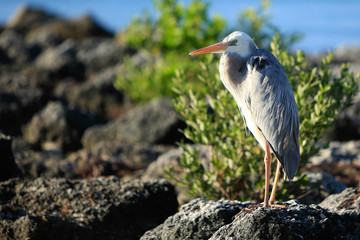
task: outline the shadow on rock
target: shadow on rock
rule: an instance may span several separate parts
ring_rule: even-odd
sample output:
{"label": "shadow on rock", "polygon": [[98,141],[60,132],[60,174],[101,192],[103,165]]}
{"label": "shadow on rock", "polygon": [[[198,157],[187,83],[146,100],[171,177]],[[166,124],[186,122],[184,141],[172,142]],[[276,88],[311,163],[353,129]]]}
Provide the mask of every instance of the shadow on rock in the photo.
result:
{"label": "shadow on rock", "polygon": [[173,185],[165,181],[142,182],[137,180],[125,182],[121,182],[119,178],[113,177],[101,177],[88,180],[43,179],[39,178],[34,181],[20,181],[15,179],[0,183],[0,196],[4,196],[0,201],[0,239],[7,239],[115,239],[138,239],[145,231],[155,227],[177,211],[178,206]]}

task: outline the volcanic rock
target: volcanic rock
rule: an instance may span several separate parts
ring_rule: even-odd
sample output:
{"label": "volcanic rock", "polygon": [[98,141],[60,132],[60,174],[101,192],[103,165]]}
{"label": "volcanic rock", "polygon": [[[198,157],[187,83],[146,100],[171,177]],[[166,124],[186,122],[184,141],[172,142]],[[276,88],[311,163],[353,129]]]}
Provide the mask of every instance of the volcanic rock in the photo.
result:
{"label": "volcanic rock", "polygon": [[23,4],[16,12],[9,21],[6,26],[8,28],[17,30],[26,35],[30,39],[37,35],[42,35],[42,32],[50,32],[52,35],[57,36],[63,39],[69,38],[76,39],[93,36],[105,36],[109,37],[113,35],[101,26],[91,16],[87,15],[83,16],[79,18],[69,20],[63,19],[55,15],[41,9],[24,5]]}
{"label": "volcanic rock", "polygon": [[0,33],[0,49],[5,52],[4,53],[6,57],[4,59],[8,58],[10,62],[18,64],[23,64],[27,63],[33,59],[31,55],[29,50],[30,46],[28,46],[25,42],[23,38],[20,34],[13,30],[6,30]]}
{"label": "volcanic rock", "polygon": [[85,148],[91,149],[98,141],[112,141],[127,144],[127,145],[136,143],[159,144],[173,144],[181,139],[182,135],[178,132],[179,128],[184,128],[184,123],[180,121],[170,99],[160,99],[136,108],[125,115],[103,126],[95,126],[86,130],[83,137],[82,142]]}
{"label": "volcanic rock", "polygon": [[[351,188],[347,188],[338,194],[335,194],[331,195],[318,205],[330,211],[335,212],[342,215],[347,214],[353,214],[359,216],[360,214],[360,193],[359,189]],[[358,229],[359,231],[360,233],[360,229]]]}
{"label": "volcanic rock", "polygon": [[148,182],[135,181],[127,182],[121,182],[117,177],[101,177],[87,180],[45,179],[39,178],[32,182],[13,180],[0,183],[0,239],[7,239],[93,239],[138,239],[145,231],[155,227],[177,211],[176,195],[173,186],[166,181]]}
{"label": "volcanic rock", "polygon": [[0,181],[3,181],[11,178],[20,177],[21,175],[20,169],[18,167],[14,159],[11,146],[12,140],[10,136],[7,136],[1,132],[0,133]]}
{"label": "volcanic rock", "polygon": [[359,215],[340,215],[326,210],[316,205],[309,206],[300,204],[295,201],[286,202],[287,208],[259,208],[249,213],[243,213],[234,219],[233,216],[243,209],[247,204],[234,201],[208,201],[197,199],[181,207],[179,212],[168,218],[165,222],[154,229],[147,232],[142,236],[141,240],[154,239],[233,239],[243,239],[358,239],[360,227]]}
{"label": "volcanic rock", "polygon": [[93,118],[90,114],[86,114],[79,111],[77,109],[69,108],[59,102],[49,102],[47,106],[40,112],[34,115],[29,124],[23,129],[24,137],[27,141],[35,146],[47,149],[46,144],[51,145],[50,149],[54,148],[58,150],[61,149],[65,151],[80,149],[81,145],[80,140],[86,128],[94,124]]}
{"label": "volcanic rock", "polygon": [[77,60],[75,48],[73,40],[68,40],[57,46],[49,48],[40,54],[37,58],[35,63],[36,67],[41,70],[49,72],[52,76],[58,79],[66,77],[73,76],[77,78],[82,79],[84,74],[84,69],[81,63]]}
{"label": "volcanic rock", "polygon": [[114,82],[118,74],[118,67],[110,67],[105,70],[91,76],[87,81],[80,83],[77,81],[63,81],[58,84],[55,90],[55,95],[60,98],[65,100],[73,105],[77,106],[84,111],[94,113],[100,123],[101,122],[107,121],[112,118],[112,114],[118,106],[119,107],[123,102],[123,94],[114,87]]}
{"label": "volcanic rock", "polygon": [[301,199],[301,203],[306,204],[318,204],[324,200],[327,197],[332,194],[336,194],[342,192],[346,187],[339,181],[329,174],[325,172],[314,171],[312,172],[306,172],[305,175],[309,181],[309,185],[304,187],[306,192],[305,196]]}
{"label": "volcanic rock", "polygon": [[245,205],[239,202],[235,202],[223,200],[217,201],[208,201],[201,199],[196,199],[182,206],[179,212],[167,219],[164,223],[153,229],[145,233],[140,240],[161,239],[173,240],[178,239],[207,239],[223,225],[231,223],[233,216],[237,214]]}
{"label": "volcanic rock", "polygon": [[230,224],[223,226],[210,238],[211,240],[220,239],[307,239],[358,239],[359,235],[359,229],[360,225],[358,221],[359,216],[341,216],[327,211],[315,205],[303,205],[293,202],[285,209],[281,209],[277,210],[273,209],[260,208],[248,214],[242,214]]}

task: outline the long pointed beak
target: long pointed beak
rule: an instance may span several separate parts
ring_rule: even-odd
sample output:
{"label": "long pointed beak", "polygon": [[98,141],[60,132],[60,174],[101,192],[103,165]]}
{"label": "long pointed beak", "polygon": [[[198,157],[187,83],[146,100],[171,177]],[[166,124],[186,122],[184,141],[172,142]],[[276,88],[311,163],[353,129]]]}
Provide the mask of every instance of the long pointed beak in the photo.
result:
{"label": "long pointed beak", "polygon": [[214,44],[197,50],[190,52],[189,55],[195,55],[207,53],[221,53],[225,51],[228,46],[229,45],[224,44],[221,42]]}

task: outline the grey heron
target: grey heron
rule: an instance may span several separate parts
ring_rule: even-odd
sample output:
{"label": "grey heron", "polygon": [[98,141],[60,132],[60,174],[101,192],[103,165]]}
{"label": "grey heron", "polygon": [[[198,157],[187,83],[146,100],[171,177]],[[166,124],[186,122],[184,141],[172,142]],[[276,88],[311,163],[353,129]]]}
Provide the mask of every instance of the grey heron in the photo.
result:
{"label": "grey heron", "polygon": [[[274,55],[265,49],[259,49],[253,40],[245,33],[237,31],[227,36],[222,42],[191,52],[189,55],[194,55],[208,53],[222,53],[219,66],[220,76],[222,82],[226,88],[232,95],[241,113],[248,128],[265,151],[265,186],[264,207],[275,206],[279,206],[274,204],[275,198],[276,188],[281,170],[289,180],[293,179],[297,171],[300,159],[299,142],[299,120],[297,107],[291,86],[285,73],[281,65]],[[269,183],[272,153],[274,153],[278,161],[274,182],[270,199],[269,198]]]}

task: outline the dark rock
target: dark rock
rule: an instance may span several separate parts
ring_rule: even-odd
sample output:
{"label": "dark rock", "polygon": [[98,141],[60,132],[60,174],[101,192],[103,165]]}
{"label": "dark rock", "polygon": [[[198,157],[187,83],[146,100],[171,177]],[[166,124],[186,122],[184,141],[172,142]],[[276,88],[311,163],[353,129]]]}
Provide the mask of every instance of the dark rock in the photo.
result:
{"label": "dark rock", "polygon": [[251,213],[241,215],[231,223],[220,228],[210,239],[297,239],[359,239],[359,231],[360,229],[359,216],[346,216],[346,217],[331,213],[315,205],[308,206],[297,204],[293,202],[285,209],[278,210],[261,208],[257,209]]}
{"label": "dark rock", "polygon": [[28,48],[29,48],[25,42],[22,36],[13,30],[4,30],[0,35],[0,49],[6,53],[5,59],[8,58],[11,62],[19,64],[24,64],[29,62],[33,59]]}
{"label": "dark rock", "polygon": [[75,78],[82,79],[84,74],[84,69],[81,63],[76,59],[76,53],[73,41],[68,40],[53,48],[49,48],[43,52],[39,55],[35,62],[36,67],[42,70],[50,72],[52,76],[59,79],[65,77],[74,76]]}
{"label": "dark rock", "polygon": [[110,175],[114,175],[121,177],[134,174],[139,170],[143,170],[161,154],[170,148],[168,147],[159,145],[135,144],[129,146],[118,144],[115,142],[106,142],[102,141],[95,145],[91,151],[84,149],[82,149],[75,153],[70,154],[67,158],[78,166],[77,173],[81,174],[84,178]]}
{"label": "dark rock", "polygon": [[22,153],[29,150],[32,150],[31,145],[21,136],[15,136],[11,138],[13,138],[12,147],[12,148],[14,155],[15,157],[17,153]]}
{"label": "dark rock", "polygon": [[[160,239],[172,240],[179,239],[207,239],[223,225],[231,223],[233,216],[237,214],[245,205],[237,202],[223,200],[215,201],[208,201],[201,199],[196,199],[191,202],[182,206],[179,212],[167,219],[164,223],[153,229],[145,233],[141,238],[141,240]],[[222,240],[226,238],[218,238]]]}
{"label": "dark rock", "polygon": [[159,99],[161,100],[156,100],[137,108],[116,120],[110,122],[103,126],[95,126],[88,129],[84,134],[82,141],[84,147],[91,149],[98,141],[115,141],[129,145],[135,143],[162,144],[173,144],[181,139],[183,135],[177,130],[180,128],[184,128],[184,123],[180,121],[170,99]]}
{"label": "dark rock", "polygon": [[55,15],[51,14],[48,12],[38,8],[34,8],[24,5],[23,5],[17,9],[15,13],[8,22],[6,26],[8,28],[14,29],[19,31],[23,33],[25,33],[45,23],[52,21],[56,19]]}
{"label": "dark rock", "polygon": [[[360,94],[358,93],[352,101],[353,105],[347,108],[340,111],[330,129],[326,130],[323,135],[325,140],[332,141],[343,141],[360,140]],[[359,66],[360,62],[355,65]],[[360,68],[358,72],[360,74]]]}
{"label": "dark rock", "polygon": [[141,168],[145,168],[151,163],[155,161],[159,156],[173,147],[169,146],[159,145],[152,145],[139,143],[135,143],[130,145],[125,145],[114,142],[107,142],[103,141],[96,144],[92,149],[92,153],[96,156],[100,156],[103,158],[109,158],[115,156],[120,159],[125,163],[129,165],[132,164],[139,166]]}
{"label": "dark rock", "polygon": [[[183,150],[179,148],[173,149],[164,153],[149,165],[142,177],[143,180],[157,179],[164,178],[164,169],[167,167],[172,167],[176,169],[180,167],[180,158],[183,154]],[[208,146],[196,144],[197,145],[187,145],[187,146],[198,150],[199,154],[200,162],[206,167],[208,164],[209,166],[211,149]],[[182,174],[181,176],[176,176],[181,179],[183,176]]]}
{"label": "dark rock", "polygon": [[[165,220],[169,215],[174,214],[177,210],[176,194],[172,185],[165,181],[149,182],[132,181],[128,182],[121,182],[117,177],[102,177],[86,180],[44,179],[40,178],[30,182],[19,182],[9,181],[0,184],[0,194],[6,195],[7,201],[0,200],[2,204],[0,208],[0,238],[29,239],[130,239],[138,239],[146,231],[156,226]],[[25,229],[19,232],[19,228]]]}
{"label": "dark rock", "polygon": [[304,172],[313,171],[323,171],[328,173],[346,186],[349,187],[355,187],[355,188],[360,186],[360,159],[354,159],[353,161],[327,162],[325,161],[321,163],[316,165],[308,164],[304,167],[302,171]]}
{"label": "dark rock", "polygon": [[11,146],[12,140],[10,136],[7,136],[0,132],[0,157],[1,155],[0,162],[0,166],[1,164],[0,171],[0,181],[4,181],[8,179],[16,177],[20,177],[21,175],[20,169],[18,167],[14,159]]}
{"label": "dark rock", "polygon": [[[167,167],[171,167],[175,169],[180,167],[180,157],[181,157],[183,153],[182,149],[177,148],[179,149],[173,149],[165,153],[160,156],[148,166],[142,177],[143,180],[158,179],[164,178],[164,169]],[[182,171],[182,176],[173,176],[176,177],[183,177],[183,173]]]}
{"label": "dark rock", "polygon": [[20,135],[21,115],[22,107],[20,102],[18,98],[13,94],[12,93],[0,92],[0,128],[4,133],[14,135]]}
{"label": "dark rock", "polygon": [[[184,178],[185,174],[180,164],[180,158],[183,154],[183,150],[179,148],[173,149],[164,153],[160,156],[148,166],[144,172],[141,177],[142,180],[151,180],[164,178],[169,177],[164,174],[165,168],[172,168],[174,171],[172,177],[175,179],[181,180]],[[187,147],[195,148],[199,150],[199,159],[201,163],[202,163],[204,167],[208,167],[210,160],[211,156],[210,155],[211,151],[209,147],[204,145],[200,145],[187,145]],[[178,201],[180,205],[182,205],[194,199],[193,197],[185,192],[189,189],[179,186],[175,180],[174,182],[175,186],[178,193]]]}
{"label": "dark rock", "polygon": [[30,239],[29,236],[31,236],[34,231],[36,227],[35,227],[37,223],[27,215],[25,210],[14,210],[10,208],[12,207],[0,205],[0,209],[1,225],[1,230],[9,231],[0,233],[1,239]]}
{"label": "dark rock", "polygon": [[254,239],[359,239],[360,227],[359,214],[347,214],[339,215],[333,212],[330,212],[316,205],[309,206],[300,204],[295,201],[291,201],[285,202],[286,208],[258,208],[249,213],[242,213],[236,220],[232,217],[250,203],[245,204],[235,201],[207,201],[200,199],[196,199],[189,203],[182,206],[179,212],[169,218],[162,224],[144,234],[141,239],[208,239]]}
{"label": "dark rock", "polygon": [[64,156],[60,153],[56,151],[47,151],[37,152],[30,149],[18,148],[14,148],[14,153],[15,159],[18,165],[21,170],[24,179],[35,179],[39,177],[48,178],[46,179],[55,178],[64,178],[71,179],[80,177],[80,175],[76,172],[77,166],[76,164],[70,161]]}
{"label": "dark rock", "polygon": [[59,151],[34,151],[31,146],[23,137],[19,136],[14,138],[12,146],[14,156],[15,160],[19,167],[22,173],[24,179],[35,179],[40,177],[49,179],[52,178],[64,178],[71,179],[80,178],[81,176],[77,173],[78,163],[73,161],[70,161],[68,157],[63,154]]}
{"label": "dark rock", "polygon": [[26,38],[30,40],[36,38],[36,35],[40,35],[44,34],[56,36],[60,39],[79,39],[89,37],[112,37],[113,34],[108,31],[95,21],[93,17],[88,15],[86,15],[78,18],[69,20],[59,19],[55,19],[46,23],[42,24],[28,32]]}
{"label": "dark rock", "polygon": [[49,96],[45,94],[42,90],[35,88],[26,90],[24,89],[19,89],[14,93],[0,92],[0,129],[2,129],[4,133],[12,135],[21,135],[21,125],[22,125],[29,121],[34,113],[39,111],[47,102],[49,100]]}
{"label": "dark rock", "polygon": [[303,167],[303,171],[324,171],[335,177],[338,180],[342,182],[345,186],[350,187],[358,187],[360,182],[360,141],[350,141],[348,142],[331,142],[328,148],[321,150],[317,156],[314,156],[309,159],[310,163]]}
{"label": "dark rock", "polygon": [[63,42],[64,40],[60,35],[59,37],[58,33],[49,28],[43,28],[40,30],[36,31],[36,34],[30,34],[26,37],[26,41],[27,43],[32,45],[33,46],[37,46],[42,49],[46,49],[51,47],[55,47]]}
{"label": "dark rock", "polygon": [[29,89],[20,89],[15,93],[19,100],[21,105],[21,123],[23,124],[29,121],[34,114],[42,109],[49,101],[49,100],[53,99],[46,91],[38,88],[31,88]]}
{"label": "dark rock", "polygon": [[108,121],[111,117],[116,108],[119,108],[123,102],[123,94],[116,89],[113,84],[117,76],[118,72],[116,67],[111,67],[95,75],[92,75],[88,80],[83,83],[79,83],[75,81],[63,81],[59,83],[55,90],[55,95],[59,98],[63,99],[72,104],[81,108],[82,110],[91,112],[95,114],[99,122]]}
{"label": "dark rock", "polygon": [[349,188],[344,189],[341,193],[331,195],[318,205],[326,209],[329,211],[334,212],[341,215],[350,214],[360,215],[360,193],[359,189]]}
{"label": "dark rock", "polygon": [[[83,113],[73,108],[69,108],[58,102],[49,102],[47,106],[39,113],[34,115],[29,124],[23,128],[24,138],[30,143],[37,147],[41,147],[45,149],[54,149],[60,150],[61,149],[66,152],[69,151],[79,149],[81,146],[80,140],[85,129],[94,124],[94,120],[92,115]],[[45,144],[49,144],[49,148]]]}
{"label": "dark rock", "polygon": [[117,40],[112,38],[106,38],[94,37],[92,38],[86,38],[78,41],[76,46],[77,50],[77,57],[81,63],[85,66],[89,74],[96,73],[103,69],[115,66],[122,62],[124,54],[128,52],[128,48],[124,46],[119,44]]}
{"label": "dark rock", "polygon": [[324,139],[328,141],[341,141],[360,140],[360,102],[356,101],[354,105],[340,112],[340,113],[335,120],[331,128],[324,132]]}
{"label": "dark rock", "polygon": [[330,142],[330,144],[328,148],[320,150],[319,154],[316,156],[311,157],[309,160],[312,164],[317,165],[323,162],[334,162],[347,161],[351,162],[357,159],[360,159],[360,141],[351,141],[347,142]]}
{"label": "dark rock", "polygon": [[60,37],[61,39],[65,39],[69,38],[76,39],[88,37],[93,36],[98,36],[109,37],[113,35],[101,26],[90,16],[83,16],[79,18],[70,20],[65,20],[56,16],[55,15],[41,9],[27,6],[23,6],[17,10],[5,27],[12,29],[16,29],[26,35],[30,39],[37,35],[42,35],[43,32],[48,32],[52,35]]}
{"label": "dark rock", "polygon": [[309,180],[309,185],[305,187],[304,193],[306,193],[304,197],[300,199],[301,203],[306,204],[317,204],[323,201],[327,197],[332,194],[336,194],[342,192],[346,187],[339,181],[329,174],[325,172],[316,171],[314,172],[310,172],[304,173]]}
{"label": "dark rock", "polygon": [[10,63],[11,61],[11,60],[7,54],[7,52],[1,48],[0,49],[0,65],[5,64],[5,65]]}
{"label": "dark rock", "polygon": [[22,66],[20,65],[10,65],[12,66],[0,68],[2,70],[2,74],[0,76],[0,81],[2,88],[0,88],[4,91],[10,92],[16,94],[21,90],[26,90],[24,91],[30,90],[34,88],[46,91],[49,94],[55,84],[48,71],[38,69],[31,65]]}

